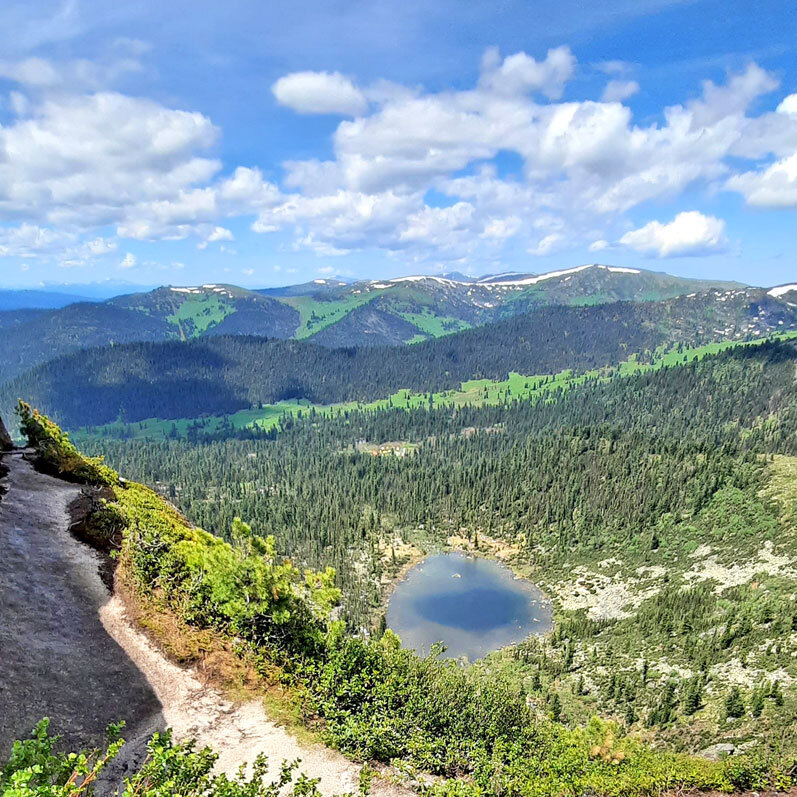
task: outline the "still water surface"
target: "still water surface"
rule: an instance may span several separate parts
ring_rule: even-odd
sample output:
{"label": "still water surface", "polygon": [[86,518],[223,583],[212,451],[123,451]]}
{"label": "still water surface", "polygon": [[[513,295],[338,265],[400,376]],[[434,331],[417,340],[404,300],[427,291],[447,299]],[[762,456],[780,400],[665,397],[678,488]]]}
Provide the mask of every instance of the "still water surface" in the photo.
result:
{"label": "still water surface", "polygon": [[405,580],[399,583],[389,601],[387,613],[387,625],[402,638],[403,645],[426,655],[434,643],[443,642],[447,649],[445,656],[457,658],[464,656],[473,661],[499,648],[521,641],[530,635],[546,633],[552,626],[551,604],[533,583],[515,577],[510,570],[500,563],[485,559],[469,557],[461,553],[442,553],[429,556],[410,571]]}

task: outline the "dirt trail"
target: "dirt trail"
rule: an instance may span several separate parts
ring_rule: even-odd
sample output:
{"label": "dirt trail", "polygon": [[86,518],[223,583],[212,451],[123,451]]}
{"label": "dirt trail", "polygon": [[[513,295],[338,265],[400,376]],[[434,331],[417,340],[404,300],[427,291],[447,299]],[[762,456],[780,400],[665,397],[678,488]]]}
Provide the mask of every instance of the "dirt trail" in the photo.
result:
{"label": "dirt trail", "polygon": [[[10,473],[2,480],[7,492],[0,503],[0,674],[0,756],[8,752],[12,740],[27,733],[41,716],[52,717],[51,730],[63,734],[68,745],[100,744],[106,724],[124,717],[127,722],[125,751],[112,772],[117,779],[140,756],[145,739],[158,728],[172,727],[176,738],[196,737],[199,746],[210,745],[219,753],[219,768],[231,775],[261,752],[267,755],[275,775],[282,760],[301,759],[300,771],[320,780],[319,787],[324,797],[357,790],[360,767],[327,747],[302,745],[286,730],[269,719],[261,703],[231,704],[218,692],[202,685],[193,672],[170,663],[127,619],[121,600],[108,592],[99,575],[100,559],[92,550],[69,535],[67,507],[81,489],[35,471],[19,452],[3,456]],[[406,795],[406,790],[375,780],[371,792],[379,797]]]}
{"label": "dirt trail", "polygon": [[[310,746],[301,744],[284,728],[270,720],[261,703],[252,702],[236,706],[217,691],[202,684],[191,670],[181,668],[165,659],[144,634],[132,627],[126,616],[122,600],[114,595],[100,610],[101,620],[108,633],[115,639],[147,679],[160,700],[166,725],[174,729],[176,738],[195,737],[200,746],[209,745],[220,754],[218,765],[225,773],[234,774],[243,763],[249,763],[258,753],[266,753],[271,763],[271,771],[276,772],[282,760],[302,759],[300,769],[312,778],[320,778],[319,788],[324,796],[357,791],[360,767],[334,751],[319,745]],[[374,779],[371,793],[381,797],[407,795],[408,791]]]}

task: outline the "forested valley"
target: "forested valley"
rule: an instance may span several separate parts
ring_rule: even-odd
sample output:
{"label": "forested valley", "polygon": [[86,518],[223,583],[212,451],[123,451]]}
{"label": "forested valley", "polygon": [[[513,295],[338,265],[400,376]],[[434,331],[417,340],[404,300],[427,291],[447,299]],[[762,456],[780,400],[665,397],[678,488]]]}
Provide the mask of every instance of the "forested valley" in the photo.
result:
{"label": "forested valley", "polygon": [[487,554],[514,551],[517,570],[533,577],[555,599],[555,633],[492,656],[479,666],[487,672],[497,669],[528,688],[529,699],[567,724],[583,721],[596,711],[631,727],[655,729],[657,737],[693,751],[723,736],[728,716],[740,720],[742,739],[778,735],[785,747],[794,746],[795,696],[793,688],[797,574],[787,565],[794,541],[797,398],[794,387],[797,352],[792,342],[771,342],[608,382],[595,380],[535,403],[515,401],[504,407],[447,407],[286,417],[278,430],[213,442],[97,440],[84,445],[130,476],[156,486],[201,526],[225,535],[240,515],[260,534],[274,534],[283,553],[311,566],[334,565],[343,595],[343,615],[352,632],[378,631],[388,585],[405,565],[429,550],[454,544]]}
{"label": "forested valley", "polygon": [[758,302],[734,295],[721,302],[711,295],[644,303],[623,302],[581,307],[550,306],[489,325],[408,346],[328,349],[308,343],[242,336],[209,338],[185,342],[139,343],[91,349],[57,358],[17,377],[0,388],[0,406],[8,413],[22,395],[69,428],[157,417],[167,419],[223,414],[284,400],[303,399],[319,404],[380,399],[402,388],[425,393],[458,387],[463,381],[480,378],[505,379],[510,371],[526,374],[553,374],[566,368],[581,372],[625,361],[633,355],[645,363],[655,349],[697,345],[715,341],[756,339],[770,332],[792,330],[797,324],[794,308],[763,293]]}
{"label": "forested valley", "polygon": [[[680,782],[698,787],[787,782],[797,747],[797,573],[793,558],[797,517],[797,350],[791,309],[782,302],[735,305],[732,292],[725,304],[681,298],[659,302],[547,308],[409,347],[326,349],[311,343],[240,336],[88,349],[52,360],[3,385],[1,405],[8,407],[22,394],[72,429],[81,449],[158,492],[195,524],[230,543],[199,533],[144,487],[121,479],[99,460],[85,460],[59,428],[22,404],[23,430],[47,467],[71,480],[112,488],[115,500],[97,510],[100,534],[114,533],[124,571],[150,601],[190,623],[244,640],[262,675],[292,690],[304,722],[321,723],[326,741],[355,757],[402,763],[449,778],[481,777],[472,794],[488,794],[498,773],[520,794],[534,794],[526,762],[539,738],[540,794],[569,782],[615,783],[594,768],[620,766],[627,751],[635,751],[627,775],[637,794],[661,788],[657,767],[670,761]],[[454,550],[507,563],[512,576],[538,584],[553,607],[553,629],[468,663],[416,657],[388,628],[387,605],[395,585],[430,553]],[[741,756],[714,765],[707,762],[730,749]],[[564,763],[573,750],[586,757],[577,768]],[[699,752],[704,759],[668,757]]]}
{"label": "forested valley", "polygon": [[0,797],[797,797],[797,6],[786,1],[622,0],[287,2],[0,0]]}

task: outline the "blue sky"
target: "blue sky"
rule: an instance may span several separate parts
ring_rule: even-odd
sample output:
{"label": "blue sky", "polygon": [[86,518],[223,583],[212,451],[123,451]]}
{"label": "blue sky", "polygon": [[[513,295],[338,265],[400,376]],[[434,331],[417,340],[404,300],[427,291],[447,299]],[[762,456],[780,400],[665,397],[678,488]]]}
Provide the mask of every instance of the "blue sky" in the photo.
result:
{"label": "blue sky", "polygon": [[592,261],[637,266],[686,275],[731,278],[765,286],[794,280],[797,206],[797,18],[792,4],[666,0],[583,2],[396,2],[204,2],[132,0],[123,4],[5,0],[0,18],[0,286],[115,280],[151,285],[223,282],[262,287],[336,275],[348,278],[446,272],[544,271]]}

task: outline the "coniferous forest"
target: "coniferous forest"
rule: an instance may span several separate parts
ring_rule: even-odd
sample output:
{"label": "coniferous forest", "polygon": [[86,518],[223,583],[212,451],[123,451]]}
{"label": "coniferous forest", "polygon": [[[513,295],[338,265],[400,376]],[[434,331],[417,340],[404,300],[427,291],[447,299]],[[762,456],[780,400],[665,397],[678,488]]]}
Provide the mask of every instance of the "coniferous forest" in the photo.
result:
{"label": "coniferous forest", "polygon": [[661,302],[621,302],[584,307],[548,306],[495,323],[409,346],[328,349],[311,343],[244,336],[221,336],[184,342],[136,343],[88,349],[53,359],[10,380],[0,388],[0,404],[8,413],[22,395],[70,429],[116,421],[134,422],[153,417],[169,419],[224,414],[264,404],[300,398],[317,404],[380,399],[402,389],[425,393],[453,388],[471,379],[505,379],[511,371],[523,374],[554,374],[566,368],[580,373],[619,363],[633,356],[644,363],[656,349],[699,345],[721,340],[741,340],[757,337],[746,331],[751,313],[766,319],[770,329],[790,329],[795,323],[793,308],[773,300],[739,306],[730,301],[707,308],[704,303],[683,297]]}
{"label": "coniferous forest", "polygon": [[618,719],[627,728],[649,728],[677,747],[693,750],[708,746],[725,730],[726,717],[743,704],[739,722],[752,736],[793,728],[783,738],[794,742],[795,696],[782,676],[792,671],[797,612],[793,598],[797,575],[784,565],[793,546],[794,464],[797,453],[797,394],[793,388],[797,351],[791,342],[774,342],[735,349],[688,363],[607,381],[591,380],[537,402],[515,401],[504,406],[346,411],[327,418],[310,411],[267,432],[247,430],[223,439],[152,441],[100,439],[83,443],[91,453],[104,453],[114,467],[157,488],[200,526],[225,534],[240,516],[260,535],[274,534],[282,553],[314,567],[333,565],[342,595],[342,615],[352,633],[378,633],[390,583],[405,565],[428,551],[454,545],[487,555],[511,551],[518,570],[539,583],[555,601],[554,634],[496,653],[478,666],[486,672],[497,670],[528,688],[530,699],[568,724],[586,721],[593,712]]}
{"label": "coniferous forest", "polygon": [[[507,794],[550,796],[566,789],[656,794],[674,782],[685,788],[736,788],[790,784],[797,752],[797,569],[794,565],[797,521],[797,343],[788,328],[769,337],[733,332],[737,308],[729,302],[722,329],[702,323],[689,300],[546,308],[408,347],[327,349],[297,340],[215,336],[183,342],[137,343],[77,351],[26,371],[0,388],[4,408],[24,394],[73,431],[84,457],[54,423],[21,403],[22,430],[44,470],[113,497],[91,505],[86,538],[120,560],[117,578],[138,594],[144,612],[167,613],[172,622],[221,634],[266,682],[289,692],[288,710],[348,755],[442,777],[437,794],[488,795],[499,777]],[[430,553],[455,550],[509,564],[510,574],[536,583],[552,606],[553,629],[470,662],[414,655],[388,627],[387,607],[396,585]],[[192,749],[155,737],[152,761],[207,779],[211,758],[195,762]],[[54,743],[43,723],[19,751],[59,771],[70,763],[49,756]],[[145,766],[135,777],[155,784],[158,775]],[[768,309],[772,325],[786,309],[778,302]],[[739,755],[718,763],[708,760],[731,748]]]}

